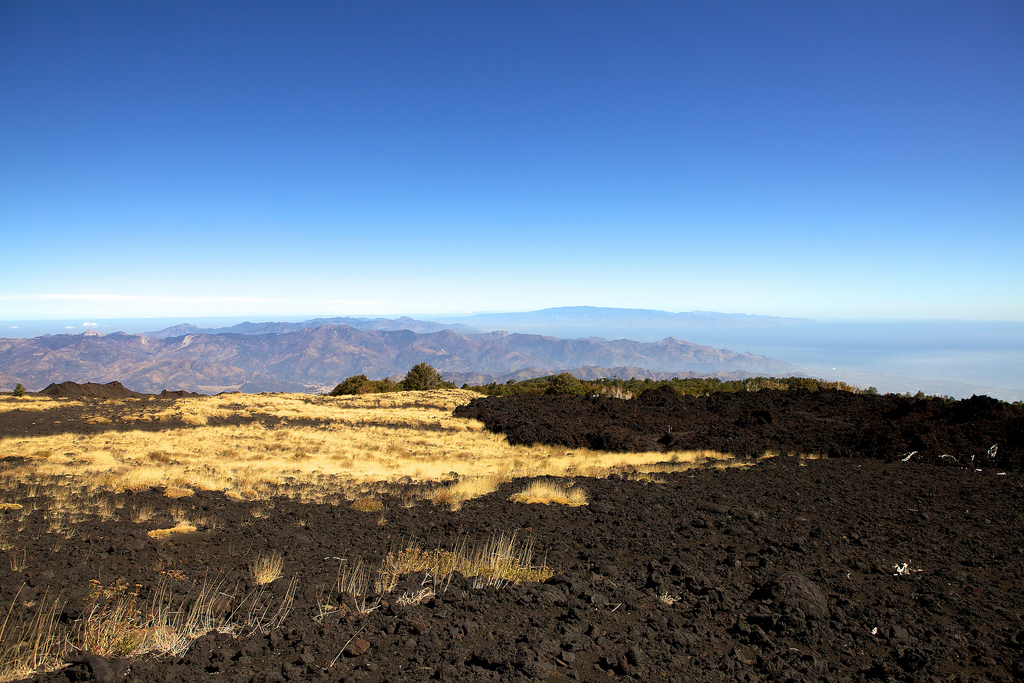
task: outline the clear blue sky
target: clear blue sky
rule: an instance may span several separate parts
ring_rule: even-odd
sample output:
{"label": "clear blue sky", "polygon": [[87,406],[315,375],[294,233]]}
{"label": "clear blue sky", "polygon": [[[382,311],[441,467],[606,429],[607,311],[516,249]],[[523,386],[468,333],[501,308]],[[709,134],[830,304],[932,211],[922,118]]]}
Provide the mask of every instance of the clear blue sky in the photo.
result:
{"label": "clear blue sky", "polygon": [[586,305],[736,312],[823,318],[958,318],[1024,320],[1024,2],[1005,2],[302,2],[65,2],[0,1],[0,320],[45,316],[95,317],[469,312]]}

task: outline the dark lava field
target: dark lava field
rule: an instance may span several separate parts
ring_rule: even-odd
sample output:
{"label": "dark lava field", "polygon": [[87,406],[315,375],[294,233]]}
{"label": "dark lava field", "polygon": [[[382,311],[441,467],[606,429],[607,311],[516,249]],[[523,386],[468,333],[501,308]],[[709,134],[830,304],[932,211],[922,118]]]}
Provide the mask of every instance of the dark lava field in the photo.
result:
{"label": "dark lava field", "polygon": [[[280,499],[267,516],[253,517],[254,503],[200,490],[188,503],[224,522],[215,529],[152,539],[128,522],[90,518],[57,554],[40,514],[28,518],[26,570],[0,566],[0,596],[42,599],[44,591],[65,587],[67,602],[61,620],[80,620],[89,580],[143,585],[143,600],[158,574],[185,585],[205,579],[250,589],[244,563],[256,553],[280,551],[285,576],[269,585],[268,600],[295,590],[291,609],[276,628],[246,635],[211,634],[198,639],[184,655],[122,661],[83,654],[63,669],[31,679],[38,682],[91,681],[595,681],[1008,681],[1024,679],[1024,480],[1021,476],[1021,410],[983,397],[952,403],[888,396],[765,391],[687,399],[661,392],[630,401],[560,397],[487,398],[457,410],[518,441],[633,450],[716,449],[752,459],[747,467],[697,469],[648,477],[575,478],[591,501],[583,507],[514,503],[508,498],[525,484],[516,480],[453,511],[424,502],[406,508],[398,486],[378,513]],[[411,540],[425,548],[450,546],[512,532],[535,543],[535,560],[554,571],[545,582],[476,589],[459,575],[426,602],[401,606],[396,596],[421,584],[415,575],[368,613],[358,613],[353,596],[332,592],[340,556],[376,562]],[[126,507],[169,505],[159,490],[124,493]],[[829,456],[820,460],[789,457],[788,453]]]}

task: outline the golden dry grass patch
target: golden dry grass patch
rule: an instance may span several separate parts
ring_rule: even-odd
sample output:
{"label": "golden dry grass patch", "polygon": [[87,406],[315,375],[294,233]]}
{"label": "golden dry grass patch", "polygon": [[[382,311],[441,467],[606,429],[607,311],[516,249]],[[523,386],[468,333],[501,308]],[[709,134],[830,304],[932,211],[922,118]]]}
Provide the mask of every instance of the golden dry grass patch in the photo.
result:
{"label": "golden dry grass patch", "polygon": [[[241,501],[265,500],[281,494],[319,503],[359,498],[387,490],[359,491],[364,485],[422,483],[435,487],[428,495],[435,503],[457,508],[464,501],[490,492],[515,477],[607,476],[611,472],[641,471],[647,468],[676,471],[728,457],[708,450],[684,453],[610,453],[543,445],[511,446],[504,437],[487,431],[481,422],[453,417],[454,408],[480,396],[464,389],[338,397],[291,394],[236,394],[176,400],[169,408],[166,402],[136,401],[117,404],[134,418],[162,424],[170,415],[191,415],[191,426],[168,424],[167,429],[109,430],[96,434],[65,434],[0,439],[4,454],[26,458],[26,462],[0,474],[0,489],[6,483],[69,480],[117,493],[159,487],[172,492],[215,490]],[[218,419],[235,416],[242,424],[215,424]],[[261,416],[271,417],[276,426],[264,426]]]}
{"label": "golden dry grass patch", "polygon": [[350,508],[354,510],[365,512],[380,512],[383,508],[383,502],[377,499],[370,497],[363,497],[357,499],[351,503]]}
{"label": "golden dry grass patch", "polygon": [[173,527],[168,528],[156,529],[147,532],[149,537],[156,539],[164,538],[172,534],[181,533],[187,533],[196,531],[197,527],[185,520],[182,520]]}
{"label": "golden dry grass patch", "polygon": [[44,396],[31,396],[15,397],[8,394],[0,395],[0,413],[11,411],[34,412],[40,412],[48,410],[58,405],[54,399]]}
{"label": "golden dry grass patch", "polygon": [[531,482],[524,491],[511,495],[510,501],[528,504],[561,504],[573,507],[586,506],[589,502],[587,494],[583,489],[573,486],[565,486],[550,481],[543,480]]}

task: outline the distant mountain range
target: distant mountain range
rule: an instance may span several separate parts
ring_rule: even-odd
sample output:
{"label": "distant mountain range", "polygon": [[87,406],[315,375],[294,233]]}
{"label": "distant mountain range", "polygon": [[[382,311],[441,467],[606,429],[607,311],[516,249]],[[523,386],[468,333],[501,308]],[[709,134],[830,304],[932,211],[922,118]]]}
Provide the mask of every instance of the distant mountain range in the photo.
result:
{"label": "distant mountain range", "polygon": [[655,341],[671,336],[678,337],[691,336],[709,328],[742,328],[787,327],[811,323],[806,319],[699,311],[676,313],[656,310],[582,306],[551,308],[527,312],[477,314],[463,317],[441,317],[432,319],[450,325],[464,325],[482,332],[500,330],[573,338],[595,336],[611,339],[627,338],[642,341]]}
{"label": "distant mountain range", "polygon": [[499,330],[571,338],[589,337],[593,336],[612,339],[625,338],[640,340],[662,339],[678,332],[711,328],[762,327],[794,326],[811,322],[805,319],[700,311],[676,313],[655,310],[577,306],[544,309],[526,312],[476,314],[462,317],[443,317],[430,320],[419,320],[404,316],[394,319],[380,317],[372,318],[340,317],[310,319],[302,322],[245,322],[228,327],[202,328],[187,323],[152,332],[145,332],[149,336],[163,338],[201,333],[216,334],[228,333],[249,334],[286,333],[327,325],[345,325],[361,330],[409,330],[420,334],[449,329],[466,335]]}
{"label": "distant mountain range", "polygon": [[475,333],[479,330],[458,323],[446,324],[438,322],[416,320],[403,316],[396,319],[376,318],[368,319],[348,317],[318,318],[300,322],[272,322],[256,323],[246,322],[227,327],[213,328],[201,328],[187,323],[173,326],[157,331],[144,333],[145,335],[158,338],[167,338],[195,334],[224,334],[228,333],[254,335],[276,333],[289,333],[311,328],[333,325],[344,325],[360,330],[407,330],[419,333],[426,333],[449,329],[465,333]]}
{"label": "distant mountain range", "polygon": [[351,375],[364,374],[371,378],[402,375],[415,364],[427,361],[453,382],[501,381],[573,370],[581,377],[604,375],[650,377],[706,375],[743,376],[750,374],[790,375],[801,370],[793,364],[763,356],[733,352],[670,338],[647,343],[623,339],[612,341],[599,338],[571,339],[503,332],[463,333],[436,323],[409,319],[358,321],[371,329],[359,329],[336,318],[294,323],[244,323],[223,331],[203,332],[192,326],[177,326],[149,334],[100,334],[95,332],[0,340],[0,384],[11,386],[18,382],[35,391],[53,382],[121,382],[135,391],[158,392],[164,389],[214,393],[227,390],[256,391],[323,391]]}

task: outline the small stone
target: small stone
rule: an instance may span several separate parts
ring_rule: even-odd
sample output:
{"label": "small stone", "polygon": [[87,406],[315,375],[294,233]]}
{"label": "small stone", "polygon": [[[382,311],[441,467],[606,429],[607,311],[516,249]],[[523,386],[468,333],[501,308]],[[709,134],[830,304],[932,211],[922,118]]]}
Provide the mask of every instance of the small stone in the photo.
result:
{"label": "small stone", "polygon": [[533,661],[525,664],[522,668],[523,673],[536,679],[543,680],[555,672],[555,666],[546,662]]}
{"label": "small stone", "polygon": [[445,663],[438,668],[435,676],[438,680],[445,681],[454,681],[458,680],[459,676],[458,670],[452,664]]}
{"label": "small stone", "polygon": [[357,638],[353,640],[345,647],[344,652],[347,656],[353,657],[365,654],[370,648],[370,643],[364,639],[360,638]]}

